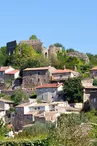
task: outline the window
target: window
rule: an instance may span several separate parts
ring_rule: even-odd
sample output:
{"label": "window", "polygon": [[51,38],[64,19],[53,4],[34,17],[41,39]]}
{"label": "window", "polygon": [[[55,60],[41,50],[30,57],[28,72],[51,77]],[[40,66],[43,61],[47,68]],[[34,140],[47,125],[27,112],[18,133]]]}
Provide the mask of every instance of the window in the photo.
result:
{"label": "window", "polygon": [[38,83],[40,80],[40,78],[38,78]]}
{"label": "window", "polygon": [[43,96],[42,94],[42,98],[43,100]]}
{"label": "window", "polygon": [[38,72],[38,75],[40,75],[40,72]]}
{"label": "window", "polygon": [[96,98],[94,98],[94,102],[96,103]]}

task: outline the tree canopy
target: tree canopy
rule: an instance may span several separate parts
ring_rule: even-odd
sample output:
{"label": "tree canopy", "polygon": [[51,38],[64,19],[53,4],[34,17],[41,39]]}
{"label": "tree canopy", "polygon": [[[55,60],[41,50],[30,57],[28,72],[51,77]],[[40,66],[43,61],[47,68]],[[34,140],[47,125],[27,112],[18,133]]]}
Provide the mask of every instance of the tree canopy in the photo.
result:
{"label": "tree canopy", "polygon": [[83,100],[83,88],[81,82],[81,78],[79,77],[77,78],[67,78],[69,79],[65,80],[64,85],[64,93],[63,91],[64,96],[64,100],[68,101],[70,103],[82,102]]}
{"label": "tree canopy", "polygon": [[28,98],[22,91],[18,89],[18,91],[17,89],[11,97],[11,100],[15,102],[14,103],[15,106],[19,104],[24,101],[28,100]]}
{"label": "tree canopy", "polygon": [[31,35],[29,39],[31,40],[32,39],[37,40],[38,39],[36,35]]}

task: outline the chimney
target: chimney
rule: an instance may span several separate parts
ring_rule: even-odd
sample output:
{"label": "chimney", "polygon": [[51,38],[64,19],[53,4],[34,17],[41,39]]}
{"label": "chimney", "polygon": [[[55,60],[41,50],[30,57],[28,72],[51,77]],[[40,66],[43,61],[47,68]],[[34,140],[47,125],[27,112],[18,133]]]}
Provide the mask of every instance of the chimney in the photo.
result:
{"label": "chimney", "polygon": [[64,64],[64,69],[66,69],[66,66]]}
{"label": "chimney", "polygon": [[74,71],[77,71],[77,68],[75,64],[74,69]]}

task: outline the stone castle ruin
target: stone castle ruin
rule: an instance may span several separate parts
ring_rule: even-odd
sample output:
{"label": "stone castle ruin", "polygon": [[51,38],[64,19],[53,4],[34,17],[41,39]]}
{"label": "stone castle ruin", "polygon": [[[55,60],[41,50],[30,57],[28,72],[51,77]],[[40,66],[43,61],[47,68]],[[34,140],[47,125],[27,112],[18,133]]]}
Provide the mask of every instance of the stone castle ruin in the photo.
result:
{"label": "stone castle ruin", "polygon": [[79,51],[76,51],[72,52],[68,52],[68,56],[77,57],[84,60],[86,64],[89,63],[89,59],[87,55],[83,53],[77,52]]}
{"label": "stone castle ruin", "polygon": [[20,46],[23,44],[25,44],[29,45],[37,51],[40,50],[42,50],[42,42],[41,41],[37,39],[37,40],[32,39],[30,40],[20,41]]}
{"label": "stone castle ruin", "polygon": [[[38,39],[36,40],[32,39],[30,40],[20,41],[19,45],[20,43],[20,47],[22,44],[26,44],[31,46],[36,51],[41,51],[44,57],[47,58],[57,58],[57,53],[62,52],[62,48],[61,47],[57,47],[54,45],[50,45],[48,49],[46,49],[46,48],[42,46],[42,42]],[[67,56],[77,57],[84,60],[86,62],[84,63],[89,63],[89,59],[87,55],[83,53],[77,52],[79,51],[73,51],[75,52],[70,52],[66,53],[69,55]],[[7,54],[12,55],[14,52],[17,45],[16,39],[15,41],[8,42],[6,45],[7,47]]]}

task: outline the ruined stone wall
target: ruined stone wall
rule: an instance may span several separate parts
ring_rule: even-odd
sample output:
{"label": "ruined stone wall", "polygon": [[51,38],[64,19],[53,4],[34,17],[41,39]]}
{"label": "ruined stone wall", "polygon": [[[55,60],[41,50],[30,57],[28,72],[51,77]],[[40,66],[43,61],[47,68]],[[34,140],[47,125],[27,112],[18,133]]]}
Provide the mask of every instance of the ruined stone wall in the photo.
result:
{"label": "ruined stone wall", "polygon": [[73,57],[77,57],[84,60],[86,62],[84,63],[89,63],[89,59],[87,55],[83,53],[77,52],[79,51],[76,51],[72,52],[68,52],[68,55]]}
{"label": "ruined stone wall", "polygon": [[56,57],[57,57],[57,53],[60,52],[62,52],[62,48],[61,47],[57,47],[53,45],[50,45],[48,51],[48,55],[50,59],[51,56]]}
{"label": "ruined stone wall", "polygon": [[32,46],[36,51],[38,50],[42,50],[42,42],[39,40],[27,40],[23,41],[20,41],[20,45],[25,44]]}

